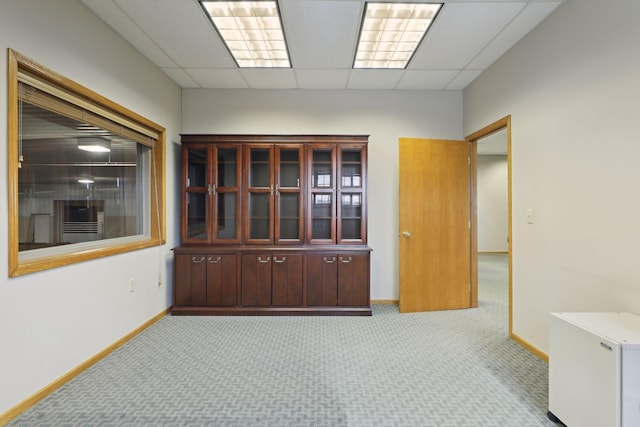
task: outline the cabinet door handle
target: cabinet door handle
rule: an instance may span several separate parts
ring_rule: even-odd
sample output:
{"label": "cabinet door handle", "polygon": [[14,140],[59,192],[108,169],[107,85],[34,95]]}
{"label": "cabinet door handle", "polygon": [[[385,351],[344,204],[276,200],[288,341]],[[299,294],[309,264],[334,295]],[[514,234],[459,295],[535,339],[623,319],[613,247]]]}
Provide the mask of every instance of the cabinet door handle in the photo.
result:
{"label": "cabinet door handle", "polygon": [[336,259],[336,257],[335,256],[331,257],[325,257],[327,256],[323,257],[323,261],[326,263],[335,263]]}
{"label": "cabinet door handle", "polygon": [[214,184],[208,184],[208,194],[211,195],[215,193],[216,191],[216,185]]}
{"label": "cabinet door handle", "polygon": [[208,261],[209,263],[213,263],[215,264],[220,262],[221,260],[221,256],[219,256],[215,259],[214,260],[212,256],[208,257]]}
{"label": "cabinet door handle", "polygon": [[277,263],[284,263],[286,261],[286,257],[281,257],[283,258],[279,259],[275,256],[274,257],[274,262]]}
{"label": "cabinet door handle", "polygon": [[200,257],[199,259],[194,256],[192,258],[192,262],[195,263],[200,263],[204,262],[205,258],[204,256]]}
{"label": "cabinet door handle", "polygon": [[258,258],[258,262],[261,263],[266,263],[270,262],[271,258],[272,257],[268,257],[265,259],[261,259],[263,258],[259,256]]}
{"label": "cabinet door handle", "polygon": [[350,256],[346,257],[342,257],[341,255],[340,260],[343,263],[348,263],[352,262],[352,257]]}

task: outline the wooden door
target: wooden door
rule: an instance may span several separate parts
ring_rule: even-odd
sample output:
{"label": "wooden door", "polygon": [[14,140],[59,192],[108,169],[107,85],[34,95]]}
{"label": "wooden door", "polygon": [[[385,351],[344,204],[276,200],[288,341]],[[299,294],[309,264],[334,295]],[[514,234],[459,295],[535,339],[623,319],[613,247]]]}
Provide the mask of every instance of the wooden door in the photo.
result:
{"label": "wooden door", "polygon": [[304,146],[300,144],[283,144],[275,146],[275,172],[276,188],[275,215],[274,224],[276,244],[302,244],[304,239],[303,233],[304,229],[303,213],[304,163]]}
{"label": "wooden door", "polygon": [[303,265],[302,254],[273,254],[272,291],[272,305],[283,306],[301,306],[303,301]]}
{"label": "wooden door", "polygon": [[273,156],[273,145],[257,144],[253,145],[246,145],[245,166],[246,197],[245,204],[247,211],[247,220],[245,226],[246,243],[273,244],[274,228],[273,220],[274,206],[273,202],[275,190],[274,181]]}
{"label": "wooden door", "polygon": [[337,277],[338,301],[338,306],[369,306],[370,302],[369,289],[369,254],[364,255],[360,254],[340,254],[338,257],[338,273]]}
{"label": "wooden door", "polygon": [[272,290],[271,286],[272,280],[272,269],[271,254],[243,254],[241,257],[241,266],[242,270],[241,279],[241,300],[243,306],[270,306],[272,298]]}
{"label": "wooden door", "polygon": [[309,254],[307,257],[307,306],[336,306],[338,299],[338,286],[337,282],[338,272],[338,258],[336,254]]}
{"label": "wooden door", "polygon": [[237,299],[237,254],[215,254],[213,255],[208,255],[206,261],[206,283],[207,289],[206,296],[208,306],[235,306]]}
{"label": "wooden door", "polygon": [[308,147],[307,154],[308,176],[307,181],[308,185],[307,226],[307,241],[312,244],[336,244],[336,172],[335,168],[336,162],[336,146],[332,144],[313,144]]}
{"label": "wooden door", "polygon": [[471,258],[470,143],[466,141],[456,141],[401,138],[399,142],[399,173],[400,289],[399,312],[409,312],[467,308],[471,307]]}
{"label": "wooden door", "polygon": [[175,272],[174,301],[177,306],[201,306],[206,305],[206,257],[205,255],[189,253],[190,254],[180,254],[175,256]]}

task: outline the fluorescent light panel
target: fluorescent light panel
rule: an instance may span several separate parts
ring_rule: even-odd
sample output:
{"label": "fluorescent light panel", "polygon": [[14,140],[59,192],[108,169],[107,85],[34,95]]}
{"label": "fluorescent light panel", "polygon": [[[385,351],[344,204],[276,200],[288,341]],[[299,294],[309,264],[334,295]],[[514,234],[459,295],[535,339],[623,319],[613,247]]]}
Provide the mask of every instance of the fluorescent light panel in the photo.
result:
{"label": "fluorescent light panel", "polygon": [[360,33],[358,46],[353,68],[379,68],[404,69],[407,65],[436,16],[442,5],[441,3],[394,3],[366,2],[365,11]]}
{"label": "fluorescent light panel", "polygon": [[291,66],[278,8],[277,1],[213,1],[201,1],[203,8],[209,16],[218,32],[224,41],[239,67],[258,67],[287,68]]}
{"label": "fluorescent light panel", "polygon": [[78,138],[77,148],[81,150],[91,152],[110,152],[110,142],[102,138],[86,137]]}

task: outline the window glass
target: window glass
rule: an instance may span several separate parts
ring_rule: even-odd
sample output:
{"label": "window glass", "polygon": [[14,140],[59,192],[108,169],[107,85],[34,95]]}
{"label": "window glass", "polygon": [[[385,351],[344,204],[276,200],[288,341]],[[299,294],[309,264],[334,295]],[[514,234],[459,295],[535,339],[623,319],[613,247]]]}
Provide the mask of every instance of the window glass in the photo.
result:
{"label": "window glass", "polygon": [[138,170],[148,170],[149,148],[102,130],[29,104],[24,102],[21,108],[22,127],[21,150],[21,164],[18,174],[19,249],[21,253],[25,251],[92,241],[145,234],[143,211],[145,199],[143,195],[144,180]]}

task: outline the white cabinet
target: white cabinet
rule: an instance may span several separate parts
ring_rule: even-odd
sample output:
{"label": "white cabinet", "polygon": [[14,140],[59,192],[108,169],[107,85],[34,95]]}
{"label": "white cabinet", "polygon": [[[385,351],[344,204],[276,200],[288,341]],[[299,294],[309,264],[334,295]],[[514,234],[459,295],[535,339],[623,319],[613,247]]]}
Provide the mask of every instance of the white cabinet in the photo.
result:
{"label": "white cabinet", "polygon": [[606,426],[635,427],[640,426],[640,317],[630,313],[612,313],[602,312],[582,313],[550,313],[549,371],[549,418],[558,420],[571,427],[601,427]]}

